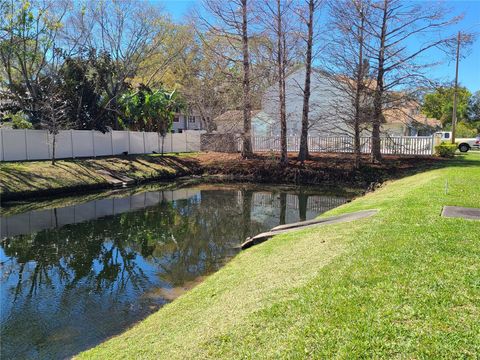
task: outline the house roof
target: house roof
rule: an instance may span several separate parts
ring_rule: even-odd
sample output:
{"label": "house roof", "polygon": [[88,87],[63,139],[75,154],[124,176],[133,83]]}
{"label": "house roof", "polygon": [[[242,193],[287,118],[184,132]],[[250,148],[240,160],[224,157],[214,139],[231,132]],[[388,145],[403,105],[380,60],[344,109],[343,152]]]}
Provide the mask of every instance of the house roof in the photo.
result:
{"label": "house roof", "polygon": [[395,109],[388,109],[384,111],[384,116],[386,123],[393,124],[406,124],[406,125],[414,123],[430,127],[441,127],[442,123],[438,120],[434,118],[429,118],[422,114],[416,112],[413,114],[409,113],[411,109],[416,109],[411,106],[406,106],[401,108]]}
{"label": "house roof", "polygon": [[[214,122],[218,124],[219,123],[239,123],[243,122],[243,110],[228,110],[214,119]],[[255,117],[260,111],[261,110],[252,110],[251,113],[251,117]]]}
{"label": "house roof", "polygon": [[[441,127],[442,123],[437,119],[433,118],[429,118],[424,115],[420,114],[415,111],[412,114],[411,110],[417,110],[420,106],[419,102],[411,99],[406,101],[406,102],[401,108],[390,110],[385,110],[383,112],[386,123],[397,123],[408,124],[415,123],[426,126],[433,127]],[[351,87],[355,86],[356,82],[355,80],[343,75],[335,75],[323,70],[319,68],[313,68],[313,71],[322,76],[337,79]],[[396,97],[400,102],[403,98],[407,98],[409,94],[399,91],[392,91],[389,95]],[[370,90],[375,90],[377,84],[376,79],[369,79],[364,85]],[[299,69],[295,71],[303,71]]]}

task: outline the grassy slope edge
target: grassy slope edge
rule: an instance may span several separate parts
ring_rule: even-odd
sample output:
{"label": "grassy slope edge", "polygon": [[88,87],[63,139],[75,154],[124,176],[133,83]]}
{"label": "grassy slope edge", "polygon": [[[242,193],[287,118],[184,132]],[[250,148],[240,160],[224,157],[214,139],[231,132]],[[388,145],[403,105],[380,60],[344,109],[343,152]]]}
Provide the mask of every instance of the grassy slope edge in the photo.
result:
{"label": "grassy slope edge", "polygon": [[[441,218],[439,214],[443,205],[478,207],[480,203],[480,154],[470,154],[452,161],[446,168],[432,170],[389,183],[377,191],[329,212],[325,216],[359,210],[375,208],[381,210],[375,217],[354,222],[304,230],[279,236],[243,252],[203,283],[124,333],[78,356],[82,358],[267,358],[290,357],[348,358],[365,357],[398,358],[474,358],[480,351],[480,261],[479,221]],[[448,179],[448,194],[444,187]]]}
{"label": "grassy slope edge", "polygon": [[107,188],[111,187],[105,177],[99,171],[107,171],[114,175],[123,175],[137,181],[159,178],[168,179],[195,172],[196,164],[185,156],[179,155],[167,155],[163,157],[151,155],[137,155],[126,157],[113,157],[82,159],[57,160],[56,164],[52,165],[50,161],[15,162],[0,163],[0,172],[1,182],[0,191],[4,198],[12,194],[28,196],[37,192],[52,192],[80,188]]}
{"label": "grassy slope edge", "polygon": [[322,184],[337,185],[341,184],[358,188],[366,188],[372,184],[420,171],[426,167],[441,166],[443,162],[440,158],[422,157],[388,156],[384,164],[371,164],[365,154],[360,171],[353,168],[352,154],[313,154],[312,159],[304,163],[297,160],[294,154],[290,154],[289,167],[280,166],[277,159],[268,154],[256,154],[254,158],[244,160],[238,153],[209,153],[187,153],[159,155],[138,155],[58,160],[54,166],[48,161],[0,162],[0,194],[3,201],[22,200],[35,197],[45,197],[62,194],[77,194],[84,191],[112,187],[105,175],[105,170],[114,176],[129,177],[138,183],[157,180],[170,180],[189,175],[207,175],[219,180],[237,180],[268,183],[281,181],[286,184]]}

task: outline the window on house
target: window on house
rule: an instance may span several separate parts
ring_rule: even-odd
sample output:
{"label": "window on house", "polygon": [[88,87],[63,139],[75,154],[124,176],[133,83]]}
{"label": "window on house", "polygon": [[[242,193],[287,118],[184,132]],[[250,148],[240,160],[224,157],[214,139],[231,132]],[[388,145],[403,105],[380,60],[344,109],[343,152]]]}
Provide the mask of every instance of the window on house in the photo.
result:
{"label": "window on house", "polygon": [[173,122],[178,123],[180,121],[179,116],[175,116]]}
{"label": "window on house", "polygon": [[189,123],[195,123],[195,116],[189,116],[188,119]]}
{"label": "window on house", "polygon": [[444,133],[444,137],[445,139],[449,139],[450,137],[450,133],[446,132],[448,133]]}

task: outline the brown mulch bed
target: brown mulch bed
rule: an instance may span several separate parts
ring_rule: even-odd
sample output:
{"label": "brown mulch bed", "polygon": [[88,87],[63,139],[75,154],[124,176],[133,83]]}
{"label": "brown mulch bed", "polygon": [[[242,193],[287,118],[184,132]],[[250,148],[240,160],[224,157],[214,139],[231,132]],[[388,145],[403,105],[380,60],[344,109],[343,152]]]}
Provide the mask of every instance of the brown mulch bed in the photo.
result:
{"label": "brown mulch bed", "polygon": [[[252,158],[246,159],[242,159],[240,153],[230,153],[206,152],[196,154],[195,158],[199,160],[202,165],[209,166],[217,164],[230,165],[235,166],[239,165],[248,167],[261,161],[279,162],[279,155],[272,156],[270,153],[255,153]],[[441,162],[445,160],[439,157],[427,156],[418,157],[412,156],[401,156],[387,155],[383,157],[384,161],[380,164],[372,164],[369,160],[369,155],[363,155],[361,161],[363,166],[375,168],[388,168],[394,166],[404,168],[411,168],[423,164],[430,164],[433,162]],[[311,153],[309,160],[305,161],[305,167],[321,168],[328,167],[339,167],[345,169],[353,169],[354,162],[354,158],[353,154],[347,153]],[[289,166],[303,166],[295,153],[289,153]]]}
{"label": "brown mulch bed", "polygon": [[194,155],[205,173],[211,175],[222,175],[241,178],[252,181],[267,182],[314,184],[323,184],[334,183],[349,184],[362,187],[367,187],[374,183],[382,182],[388,179],[402,176],[431,167],[441,165],[444,159],[430,157],[385,156],[381,164],[372,164],[367,156],[362,157],[360,169],[354,169],[354,159],[353,154],[312,153],[309,160],[301,163],[295,154],[290,154],[287,168],[280,165],[278,156],[267,153],[257,153],[251,158],[243,160],[239,154],[209,152]]}

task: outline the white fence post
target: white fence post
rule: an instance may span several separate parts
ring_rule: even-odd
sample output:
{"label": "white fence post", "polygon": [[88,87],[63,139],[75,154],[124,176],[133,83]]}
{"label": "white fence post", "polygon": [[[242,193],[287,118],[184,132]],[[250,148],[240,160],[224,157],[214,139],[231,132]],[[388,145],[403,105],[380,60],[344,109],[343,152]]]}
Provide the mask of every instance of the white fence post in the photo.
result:
{"label": "white fence post", "polygon": [[111,150],[111,155],[114,155],[113,137],[113,131],[112,129],[108,132],[110,132],[110,136]]}
{"label": "white fence post", "polygon": [[142,132],[143,138],[143,150],[144,148],[143,152],[145,155],[146,151],[146,144],[145,135],[145,131]]}
{"label": "white fence post", "polygon": [[24,129],[24,133],[25,147],[25,156],[27,161],[29,160],[28,149],[27,133],[27,129]]}
{"label": "white fence post", "polygon": [[0,136],[2,151],[2,162],[5,158],[4,145],[3,133],[3,130],[4,129],[0,128]]}
{"label": "white fence post", "polygon": [[52,155],[50,149],[50,133],[51,132],[47,131],[47,142],[48,154],[48,158],[51,159]]}
{"label": "white fence post", "polygon": [[76,158],[75,157],[74,150],[74,142],[73,129],[70,129],[70,133],[71,147],[71,151],[72,159]]}
{"label": "white fence post", "polygon": [[95,137],[94,130],[91,130],[92,142],[93,157],[95,158],[96,157],[95,146]]}

